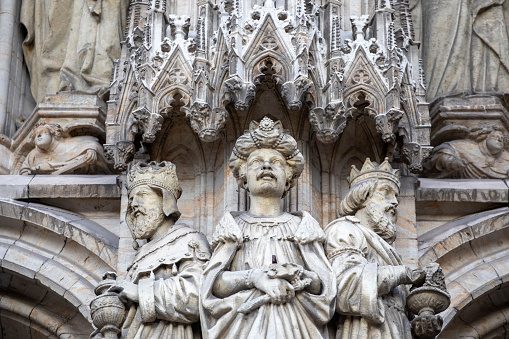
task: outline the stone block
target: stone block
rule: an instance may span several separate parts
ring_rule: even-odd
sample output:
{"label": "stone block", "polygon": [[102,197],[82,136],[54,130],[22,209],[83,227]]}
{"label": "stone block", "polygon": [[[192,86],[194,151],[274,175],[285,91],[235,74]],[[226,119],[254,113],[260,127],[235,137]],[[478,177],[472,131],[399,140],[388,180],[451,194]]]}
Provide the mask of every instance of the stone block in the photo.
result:
{"label": "stone block", "polygon": [[461,284],[456,281],[453,281],[447,284],[447,289],[451,297],[451,303],[450,308],[460,309],[471,301],[474,300],[473,299],[469,291],[466,290]]}
{"label": "stone block", "polygon": [[486,264],[480,265],[474,269],[467,272],[459,278],[457,280],[471,294],[474,299],[478,297],[495,288],[502,283],[501,279],[494,268],[491,265]]}
{"label": "stone block", "polygon": [[35,175],[29,186],[29,197],[34,198],[120,198],[120,190],[117,184],[117,175]]}
{"label": "stone block", "polygon": [[34,253],[29,250],[21,248],[17,246],[11,246],[7,251],[4,257],[2,262],[3,268],[10,270],[28,278],[33,279],[39,270],[47,259],[48,258],[38,254]]}
{"label": "stone block", "polygon": [[1,216],[15,219],[22,219],[23,211],[26,206],[28,206],[28,203],[19,201],[16,201],[9,199],[0,198],[0,214]]}
{"label": "stone block", "polygon": [[503,256],[503,257],[496,260],[490,262],[491,265],[496,272],[499,276],[503,284],[509,282],[509,258],[506,257],[508,256]]}
{"label": "stone block", "polygon": [[48,260],[48,261],[44,263],[36,274],[35,278],[44,286],[45,286],[54,292],[60,295],[64,295],[76,282],[76,281],[84,278],[77,274],[70,268],[56,261],[52,260]]}
{"label": "stone block", "polygon": [[2,175],[0,178],[0,189],[2,198],[9,199],[25,199],[29,198],[29,185],[35,176],[31,175],[22,176],[18,175]]}
{"label": "stone block", "polygon": [[509,203],[509,189],[504,180],[488,179],[430,179],[420,178],[416,194],[416,201],[459,202],[497,203]]}

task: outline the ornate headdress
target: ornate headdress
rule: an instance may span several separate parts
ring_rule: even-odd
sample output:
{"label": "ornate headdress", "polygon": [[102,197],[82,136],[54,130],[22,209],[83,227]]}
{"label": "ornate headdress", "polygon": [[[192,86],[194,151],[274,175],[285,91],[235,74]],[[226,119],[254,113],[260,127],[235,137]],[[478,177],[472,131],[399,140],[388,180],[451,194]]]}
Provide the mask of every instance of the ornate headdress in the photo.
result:
{"label": "ornate headdress", "polygon": [[353,164],[349,178],[350,188],[361,182],[371,179],[386,179],[391,181],[395,183],[398,187],[400,186],[399,175],[399,169],[393,169],[390,164],[387,157],[384,162],[379,165],[375,162],[373,162],[368,158],[366,158],[365,162],[360,171]]}
{"label": "ornate headdress", "polygon": [[[292,188],[296,181],[302,172],[304,167],[304,159],[298,148],[296,140],[290,135],[285,133],[281,121],[276,122],[265,116],[259,123],[252,121],[247,132],[238,138],[233,149],[229,162],[229,166],[232,170],[234,176],[239,180],[240,178],[239,172],[241,167],[241,163],[245,162],[251,153],[258,149],[264,148],[269,149],[273,149],[277,151],[286,158],[288,164],[292,170],[293,176],[289,183]],[[239,181],[239,185],[243,184]]]}
{"label": "ornate headdress", "polygon": [[140,185],[150,185],[165,189],[173,195],[175,199],[179,199],[182,193],[182,189],[179,183],[176,172],[176,167],[173,163],[165,161],[158,163],[153,161],[148,164],[142,163],[136,163],[127,175],[127,183],[128,195],[136,187]]}

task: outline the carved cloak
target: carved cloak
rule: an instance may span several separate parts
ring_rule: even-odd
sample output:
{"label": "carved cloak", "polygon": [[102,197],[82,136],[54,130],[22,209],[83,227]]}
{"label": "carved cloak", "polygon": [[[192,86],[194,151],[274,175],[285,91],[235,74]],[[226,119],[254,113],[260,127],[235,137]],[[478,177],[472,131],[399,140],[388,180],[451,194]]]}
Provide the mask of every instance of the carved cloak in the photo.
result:
{"label": "carved cloak", "polygon": [[129,0],[23,0],[20,17],[21,22],[27,30],[27,35],[23,43],[23,51],[28,68],[30,72],[32,93],[38,104],[46,94],[54,94],[58,91],[75,91],[83,93],[97,93],[108,90],[114,60],[120,58],[121,42],[124,30]]}
{"label": "carved cloak", "polygon": [[455,1],[427,0],[422,2],[423,28],[423,59],[425,63],[427,86],[427,96],[429,100],[442,96],[464,93],[468,94],[492,92],[505,92],[509,85],[509,40],[507,28],[507,20],[509,20],[509,2],[505,0],[461,0]]}
{"label": "carved cloak", "polygon": [[406,274],[401,258],[396,250],[375,233],[362,225],[356,217],[345,217],[335,220],[326,227],[326,252],[336,276],[338,294],[336,300],[336,310],[340,315],[336,335],[336,339],[394,339],[412,339],[410,324],[405,309],[407,291],[406,286],[400,284]]}
{"label": "carved cloak", "polygon": [[124,327],[125,339],[168,338],[191,339],[201,337],[199,325],[199,283],[204,264],[210,257],[210,250],[206,238],[199,232],[183,224],[176,224],[170,231],[161,237],[152,241],[141,247],[128,273],[131,281],[138,284],[140,304],[131,306]]}
{"label": "carved cloak", "polygon": [[[204,338],[275,338],[279,339],[290,338],[328,338],[326,325],[334,313],[333,302],[335,294],[335,285],[333,273],[323,251],[324,234],[317,222],[308,213],[304,212],[298,216],[287,213],[278,218],[258,218],[250,217],[245,214],[234,219],[230,213],[226,213],[217,226],[213,238],[213,245],[215,249],[210,262],[204,272],[201,285],[201,303],[200,312]],[[254,268],[267,268],[270,261],[270,253],[277,255],[278,263],[293,262],[301,265],[307,270],[315,272],[321,280],[322,288],[320,295],[314,295],[307,292],[298,292],[291,302],[279,305],[266,304],[248,314],[237,313],[238,309],[242,304],[264,294],[255,288],[241,291],[226,298],[218,298],[213,293],[214,282],[223,271],[239,271]],[[277,219],[270,225],[269,219]],[[254,219],[261,219],[257,223]]]}

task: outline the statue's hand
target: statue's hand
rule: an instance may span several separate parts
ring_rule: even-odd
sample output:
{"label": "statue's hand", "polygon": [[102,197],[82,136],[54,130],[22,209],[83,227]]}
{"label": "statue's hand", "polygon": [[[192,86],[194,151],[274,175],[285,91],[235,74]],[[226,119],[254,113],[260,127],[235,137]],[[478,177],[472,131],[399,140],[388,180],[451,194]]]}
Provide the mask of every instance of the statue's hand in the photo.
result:
{"label": "statue's hand", "polygon": [[412,284],[412,287],[419,287],[423,285],[425,281],[426,276],[426,272],[422,269],[415,269],[413,270],[407,267],[406,270],[406,281],[402,282],[405,284]]}
{"label": "statue's hand", "polygon": [[254,287],[268,295],[270,298],[271,303],[277,304],[286,303],[292,300],[295,295],[295,291],[293,287],[287,280],[276,278],[272,278],[264,271],[260,269],[255,269],[250,276],[250,282]]}
{"label": "statue's hand", "polygon": [[41,163],[37,165],[36,165],[33,171],[33,172],[38,173],[42,173],[54,171],[55,169],[51,164],[47,163]]}
{"label": "statue's hand", "polygon": [[117,280],[108,290],[108,292],[115,292],[119,294],[119,298],[125,303],[129,301],[136,303],[139,303],[138,285],[128,281],[122,280]]}
{"label": "statue's hand", "polygon": [[411,324],[413,336],[420,339],[432,339],[436,337],[440,333],[443,323],[443,319],[438,315],[432,315],[427,314],[418,316],[413,320]]}

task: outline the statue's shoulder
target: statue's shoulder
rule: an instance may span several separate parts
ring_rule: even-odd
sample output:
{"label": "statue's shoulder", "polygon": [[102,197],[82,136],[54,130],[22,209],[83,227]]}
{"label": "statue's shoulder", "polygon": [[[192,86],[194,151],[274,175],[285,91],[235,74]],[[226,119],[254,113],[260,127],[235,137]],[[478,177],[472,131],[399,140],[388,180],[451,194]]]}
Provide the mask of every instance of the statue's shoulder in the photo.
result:
{"label": "statue's shoulder", "polygon": [[220,220],[216,226],[212,239],[211,246],[213,250],[219,243],[224,242],[235,242],[240,243],[242,240],[242,232],[235,219],[231,212],[226,212]]}
{"label": "statue's shoulder", "polygon": [[363,235],[362,228],[365,226],[362,226],[359,219],[354,216],[344,216],[333,221],[326,226],[325,231],[328,239],[331,235],[338,234],[346,234],[359,237]]}
{"label": "statue's shoulder", "polygon": [[205,252],[210,253],[210,246],[208,241],[205,235],[197,230],[187,225],[183,224],[175,224],[181,227],[179,230],[183,235],[180,242],[186,243],[189,247],[194,247],[198,248],[201,252]]}
{"label": "statue's shoulder", "polygon": [[316,241],[321,242],[325,242],[325,234],[317,220],[311,216],[308,212],[302,211],[298,211],[290,214],[297,216],[301,219],[298,227],[294,235],[297,241],[303,244],[312,242]]}

